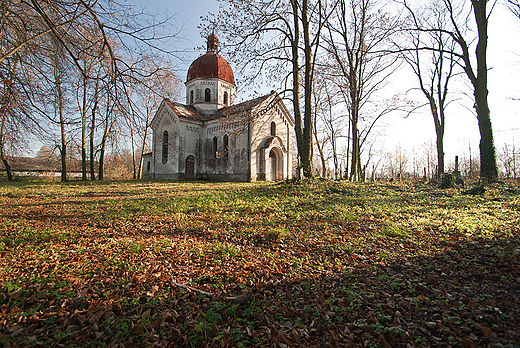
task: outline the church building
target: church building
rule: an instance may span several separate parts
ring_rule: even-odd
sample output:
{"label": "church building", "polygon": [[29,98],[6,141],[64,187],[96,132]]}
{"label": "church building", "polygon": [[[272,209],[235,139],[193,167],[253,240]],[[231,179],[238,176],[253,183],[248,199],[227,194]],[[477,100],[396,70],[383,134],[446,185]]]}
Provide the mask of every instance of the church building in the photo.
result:
{"label": "church building", "polygon": [[233,72],[228,62],[218,54],[218,38],[212,33],[207,39],[207,52],[192,62],[187,74],[186,89],[186,104],[180,104],[164,98],[151,123],[153,141],[151,153],[143,155],[143,179],[167,179],[171,180],[204,179],[216,181],[254,181],[261,180],[278,181],[292,177],[292,132],[294,125],[294,120],[278,94],[273,92],[235,105],[236,86]]}

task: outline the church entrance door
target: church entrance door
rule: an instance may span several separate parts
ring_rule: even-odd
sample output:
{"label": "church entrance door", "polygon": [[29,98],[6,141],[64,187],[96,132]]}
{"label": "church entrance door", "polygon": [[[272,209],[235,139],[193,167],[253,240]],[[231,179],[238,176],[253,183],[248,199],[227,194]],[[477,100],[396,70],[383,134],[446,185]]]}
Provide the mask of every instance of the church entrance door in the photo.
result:
{"label": "church entrance door", "polygon": [[186,163],[185,170],[186,178],[190,179],[194,178],[195,172],[195,160],[194,156],[191,155],[186,158]]}
{"label": "church entrance door", "polygon": [[277,156],[275,151],[273,150],[271,150],[269,154],[270,168],[271,169],[270,178],[271,181],[275,181],[279,180],[277,173]]}

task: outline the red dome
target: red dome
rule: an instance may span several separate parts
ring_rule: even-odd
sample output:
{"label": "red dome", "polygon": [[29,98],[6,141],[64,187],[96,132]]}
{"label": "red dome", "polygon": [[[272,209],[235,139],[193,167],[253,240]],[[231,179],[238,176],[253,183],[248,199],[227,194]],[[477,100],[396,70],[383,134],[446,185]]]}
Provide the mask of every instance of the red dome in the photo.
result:
{"label": "red dome", "polygon": [[208,78],[217,77],[233,84],[235,84],[233,72],[230,65],[226,60],[215,53],[207,53],[202,56],[196,59],[191,65],[188,71],[187,77],[187,81],[197,78]]}
{"label": "red dome", "polygon": [[196,78],[213,78],[217,77],[233,84],[235,84],[233,72],[228,62],[223,58],[218,55],[218,40],[215,34],[211,34],[207,39],[207,53],[197,59],[193,62],[188,70],[187,78],[187,82]]}

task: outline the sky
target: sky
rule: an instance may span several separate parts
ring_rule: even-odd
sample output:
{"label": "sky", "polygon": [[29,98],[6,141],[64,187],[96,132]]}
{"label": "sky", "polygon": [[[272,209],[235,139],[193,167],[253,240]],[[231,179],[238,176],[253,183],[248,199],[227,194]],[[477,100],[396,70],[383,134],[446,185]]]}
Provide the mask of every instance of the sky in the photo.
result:
{"label": "sky", "polygon": [[[515,143],[516,148],[520,148],[520,39],[520,20],[512,15],[502,4],[498,4],[494,9],[489,22],[488,58],[489,78],[488,84],[489,94],[489,103],[497,153],[501,152],[505,144]],[[176,14],[177,24],[184,26],[183,35],[184,39],[176,44],[186,49],[186,59],[178,64],[178,75],[184,82],[187,70],[192,61],[205,52],[205,39],[202,38],[198,27],[201,22],[201,17],[211,13],[218,14],[219,4],[217,0],[197,0],[149,1],[139,0],[139,4],[151,12]],[[464,87],[461,83],[470,84],[462,78],[457,85],[452,86],[458,100],[448,105],[445,135],[445,161],[449,165],[454,162],[455,156],[467,156],[471,145],[473,156],[478,154],[479,133],[477,120],[473,109],[471,89]],[[393,151],[397,146],[406,149],[409,153],[420,148],[426,142],[434,143],[435,135],[433,120],[427,109],[427,107],[406,118],[401,114],[391,115],[382,120],[377,141],[388,151]],[[423,95],[408,91],[418,84],[414,75],[403,71],[387,85],[389,93],[405,95],[420,102],[424,102]],[[249,98],[250,92],[237,85],[237,102]]]}

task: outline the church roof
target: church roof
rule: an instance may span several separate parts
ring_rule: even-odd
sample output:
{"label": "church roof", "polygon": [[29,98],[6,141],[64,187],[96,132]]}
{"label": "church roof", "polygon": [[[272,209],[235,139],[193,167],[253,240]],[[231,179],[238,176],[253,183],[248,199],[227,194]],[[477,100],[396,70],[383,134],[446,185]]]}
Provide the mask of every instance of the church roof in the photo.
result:
{"label": "church roof", "polygon": [[211,34],[207,40],[207,53],[193,61],[188,70],[187,77],[187,82],[196,78],[219,78],[235,85],[234,75],[230,64],[218,54],[218,40],[215,34]]}
{"label": "church roof", "polygon": [[199,121],[207,121],[229,116],[239,113],[252,110],[255,107],[259,105],[273,95],[272,93],[250,100],[231,106],[220,109],[217,113],[210,115],[205,115],[198,113],[194,107],[190,105],[184,105],[179,103],[173,102],[167,99],[164,100],[170,108],[179,116]]}
{"label": "church roof", "polygon": [[263,102],[273,94],[268,94],[263,96],[253,99],[231,106],[220,109],[215,114],[208,116],[208,120],[216,119],[228,116],[250,110],[257,106]]}
{"label": "church roof", "polygon": [[175,102],[171,102],[170,100],[166,99],[165,100],[165,101],[172,110],[179,116],[184,116],[184,117],[192,119],[202,121],[206,121],[207,117],[197,112],[197,110],[191,105],[186,105]]}

